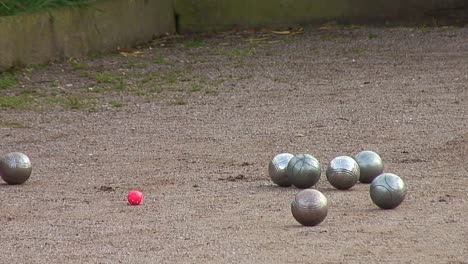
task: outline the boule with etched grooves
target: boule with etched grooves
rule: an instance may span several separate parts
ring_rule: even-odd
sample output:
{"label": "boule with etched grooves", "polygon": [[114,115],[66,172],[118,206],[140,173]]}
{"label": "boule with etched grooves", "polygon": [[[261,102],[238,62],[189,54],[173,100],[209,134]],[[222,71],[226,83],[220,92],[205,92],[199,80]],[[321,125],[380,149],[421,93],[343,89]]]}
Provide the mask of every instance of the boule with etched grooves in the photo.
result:
{"label": "boule with etched grooves", "polygon": [[289,162],[287,168],[287,174],[291,183],[296,187],[302,189],[309,188],[315,185],[319,181],[321,174],[321,167],[320,163],[314,156],[307,154],[298,154],[293,157]]}
{"label": "boule with etched grooves", "polygon": [[328,166],[326,171],[326,175],[327,179],[332,186],[340,190],[345,190],[349,189],[355,185],[359,179],[360,169],[358,164],[352,157],[346,156],[338,156],[331,160]]}
{"label": "boule with etched grooves", "polygon": [[370,186],[370,196],[373,202],[379,207],[383,209],[393,209],[397,207],[404,201],[407,191],[407,186],[405,182],[398,176],[392,173],[383,173],[374,179]]}
{"label": "boule with etched grooves", "polygon": [[327,217],[328,211],[328,202],[326,197],[320,191],[313,189],[305,189],[296,194],[295,198],[291,203],[291,208],[292,214],[296,221],[305,226],[314,226],[319,224]]}

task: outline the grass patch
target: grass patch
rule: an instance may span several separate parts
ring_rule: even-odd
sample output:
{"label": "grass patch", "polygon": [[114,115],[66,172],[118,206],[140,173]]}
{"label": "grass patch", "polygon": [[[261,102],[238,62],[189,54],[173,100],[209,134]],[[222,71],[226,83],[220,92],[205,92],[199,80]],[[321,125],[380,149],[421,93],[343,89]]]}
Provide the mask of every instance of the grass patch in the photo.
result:
{"label": "grass patch", "polygon": [[423,24],[416,27],[416,28],[419,32],[424,33],[428,32],[429,28],[428,29],[427,25]]}
{"label": "grass patch", "polygon": [[[97,82],[98,84],[111,85],[113,89],[118,91],[122,91],[127,89],[127,86],[124,80],[124,76],[115,73],[107,72],[98,73],[86,72],[82,72],[80,75],[87,78],[91,79]],[[90,90],[93,90],[98,88],[94,88]]]}
{"label": "grass patch", "polygon": [[123,107],[127,105],[126,104],[122,102],[118,101],[111,101],[110,100],[109,105],[115,108]]}
{"label": "grass patch", "polygon": [[129,69],[139,68],[142,69],[148,67],[148,64],[136,58],[128,58],[126,66]]}
{"label": "grass patch", "polygon": [[0,108],[21,109],[27,109],[31,107],[31,103],[35,100],[34,99],[33,97],[27,95],[11,96],[0,95]]}
{"label": "grass patch", "polygon": [[99,59],[104,57],[106,55],[102,52],[96,52],[89,55],[89,57],[93,59]]}
{"label": "grass patch", "polygon": [[255,47],[249,46],[251,47],[243,48],[236,48],[232,49],[232,55],[239,57],[243,57],[256,55],[255,54]]}
{"label": "grass patch", "polygon": [[368,35],[369,40],[370,39],[374,39],[378,37],[378,35],[372,32],[369,32]]}
{"label": "grass patch", "polygon": [[114,89],[118,91],[123,91],[127,89],[127,85],[125,83],[123,79],[121,79],[116,83],[114,85]]}
{"label": "grass patch", "polygon": [[71,60],[73,61],[70,61],[70,64],[73,70],[81,70],[86,69],[88,65],[86,63],[75,60]]}
{"label": "grass patch", "polygon": [[49,97],[45,99],[46,102],[52,104],[62,104],[64,102],[64,98],[60,97]]}
{"label": "grass patch", "polygon": [[202,90],[203,88],[204,87],[200,84],[192,84],[190,91],[193,92],[198,92]]}
{"label": "grass patch", "polygon": [[0,127],[7,128],[24,128],[29,127],[20,121],[16,120],[4,120],[0,119]]}
{"label": "grass patch", "polygon": [[72,96],[62,97],[48,97],[45,101],[53,105],[59,105],[66,109],[73,110],[82,110],[87,109],[92,110],[98,103],[99,102],[95,99],[91,99],[86,97],[82,97],[75,95],[70,95]]}
{"label": "grass patch", "polygon": [[54,88],[58,88],[59,86],[59,81],[58,80],[54,80],[49,82],[50,87]]}
{"label": "grass patch", "polygon": [[63,99],[63,106],[69,109],[76,110],[87,108],[90,108],[96,104],[96,102],[88,99],[86,98],[82,98],[75,96],[69,96]]}
{"label": "grass patch", "polygon": [[44,92],[43,94],[40,90],[32,88],[28,88],[30,89],[21,90],[19,94],[25,96],[36,97],[40,97],[44,96]]}
{"label": "grass patch", "polygon": [[177,84],[179,81],[179,72],[175,72],[173,71],[171,72],[170,72],[165,75],[161,76],[161,81],[165,83],[170,85]]}
{"label": "grass patch", "polygon": [[162,92],[163,90],[164,89],[160,86],[155,85],[155,86],[150,87],[148,90],[148,92],[153,93],[153,94],[156,93],[158,94]]}
{"label": "grass patch", "polygon": [[159,55],[155,55],[154,57],[153,55],[152,61],[157,64],[162,65],[170,65],[170,63],[163,57]]}
{"label": "grass patch", "polygon": [[36,12],[36,11],[48,8],[53,8],[71,6],[83,5],[88,4],[94,2],[94,0],[4,0],[2,1],[0,0],[0,16],[8,16],[15,15],[21,13],[25,13]]}
{"label": "grass patch", "polygon": [[13,87],[17,85],[18,83],[18,78],[14,75],[10,73],[2,73],[4,74],[0,74],[0,89],[5,89]]}
{"label": "grass patch", "polygon": [[97,81],[95,82],[102,83],[113,84],[118,82],[120,78],[121,77],[111,73],[97,73],[91,76]]}
{"label": "grass patch", "polygon": [[65,106],[70,109],[80,109],[85,107],[86,102],[82,99],[79,98],[75,96],[69,96],[62,101],[64,106]]}
{"label": "grass patch", "polygon": [[191,87],[189,91],[193,93],[198,92],[199,92],[203,91],[205,94],[210,95],[215,95],[219,94],[219,91],[217,89],[211,88],[206,87],[204,84],[207,84],[202,81],[201,83],[196,83],[191,85]]}

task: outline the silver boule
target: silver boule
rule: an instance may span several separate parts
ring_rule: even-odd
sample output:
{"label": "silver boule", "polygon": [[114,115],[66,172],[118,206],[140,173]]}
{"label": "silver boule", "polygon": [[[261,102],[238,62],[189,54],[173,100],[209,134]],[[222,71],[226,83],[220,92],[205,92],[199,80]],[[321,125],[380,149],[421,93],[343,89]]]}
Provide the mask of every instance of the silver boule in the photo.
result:
{"label": "silver boule", "polygon": [[355,185],[359,179],[360,175],[360,169],[358,164],[352,157],[346,156],[338,156],[331,160],[327,168],[326,173],[327,179],[332,186],[340,190],[345,190],[349,189]]}
{"label": "silver boule", "polygon": [[281,153],[277,155],[270,161],[268,171],[269,171],[269,175],[272,181],[279,186],[283,187],[287,187],[291,186],[291,183],[287,175],[287,167],[289,162],[294,155],[289,153]]}
{"label": "silver boule", "polygon": [[8,184],[12,185],[21,184],[27,181],[31,175],[32,169],[31,163],[29,158],[25,154],[18,152],[12,152],[7,154],[0,159],[0,175],[3,180]]}
{"label": "silver boule", "polygon": [[301,224],[305,226],[313,226],[317,225],[323,221],[327,217],[328,211],[328,202],[326,197],[320,191],[313,189],[305,189],[296,194],[294,199],[291,203],[291,209],[293,217]]}
{"label": "silver boule", "polygon": [[375,152],[366,150],[360,152],[354,156],[354,158],[358,164],[360,168],[360,176],[359,181],[362,183],[370,183],[379,175],[383,173],[384,168],[384,164],[382,158]]}
{"label": "silver boule", "polygon": [[321,167],[320,163],[316,158],[311,155],[307,154],[298,154],[293,157],[289,162],[287,168],[287,174],[291,183],[296,187],[302,189],[309,188],[316,184],[319,180],[321,175]]}
{"label": "silver boule", "polygon": [[370,196],[373,202],[379,207],[383,209],[391,209],[395,208],[401,204],[405,198],[407,191],[407,187],[405,182],[398,176],[394,174],[390,173],[383,173],[374,179],[370,186]]}

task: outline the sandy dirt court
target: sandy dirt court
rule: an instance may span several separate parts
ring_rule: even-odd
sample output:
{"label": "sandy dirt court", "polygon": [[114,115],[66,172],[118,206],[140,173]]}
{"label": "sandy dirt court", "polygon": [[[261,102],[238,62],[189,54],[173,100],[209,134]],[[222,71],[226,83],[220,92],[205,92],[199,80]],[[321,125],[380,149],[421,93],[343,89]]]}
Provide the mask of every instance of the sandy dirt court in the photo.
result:
{"label": "sandy dirt court", "polygon": [[[307,28],[300,34],[280,35],[265,31],[240,31],[206,35],[166,36],[138,49],[81,60],[70,58],[67,62],[20,70],[18,86],[0,92],[30,98],[23,108],[5,107],[1,109],[0,147],[2,154],[19,150],[29,156],[33,165],[33,174],[26,184],[19,186],[0,185],[1,263],[351,263],[468,263],[468,28],[346,28]],[[283,152],[313,154],[323,165],[322,177],[316,186],[329,200],[329,215],[319,226],[302,228],[291,215],[290,203],[299,188],[277,188],[268,178],[268,164],[274,155]],[[324,171],[329,161],[339,155],[353,155],[366,148],[380,153],[385,163],[385,171],[400,175],[409,186],[405,201],[395,210],[381,210],[371,202],[368,184],[358,184],[348,191],[338,191],[327,182]],[[127,206],[126,195],[131,188],[144,191],[145,199],[141,206]]]}

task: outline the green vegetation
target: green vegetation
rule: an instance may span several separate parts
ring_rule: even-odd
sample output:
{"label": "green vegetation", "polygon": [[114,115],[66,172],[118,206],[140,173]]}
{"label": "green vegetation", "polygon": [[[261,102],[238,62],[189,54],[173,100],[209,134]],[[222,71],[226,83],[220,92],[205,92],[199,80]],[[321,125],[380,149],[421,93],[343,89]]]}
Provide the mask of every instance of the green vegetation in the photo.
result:
{"label": "green vegetation", "polygon": [[255,54],[255,50],[254,47],[248,47],[246,48],[236,48],[232,49],[232,52],[234,56],[242,57],[247,56],[251,56]]}
{"label": "green vegetation", "polygon": [[0,127],[7,128],[23,128],[28,127],[25,124],[20,121],[16,120],[6,120],[0,119]]}
{"label": "green vegetation", "polygon": [[25,13],[36,12],[36,11],[48,8],[53,8],[71,6],[83,5],[91,3],[96,0],[4,0],[0,0],[0,16],[6,16],[15,15],[21,13]]}
{"label": "green vegetation", "polygon": [[378,35],[370,31],[369,30],[368,37],[369,39],[373,39],[378,37]]}
{"label": "green vegetation", "polygon": [[174,85],[178,83],[179,81],[179,76],[181,76],[181,73],[178,71],[171,71],[161,76],[160,77],[160,81],[161,81],[166,84],[170,85]]}
{"label": "green vegetation", "polygon": [[30,108],[30,104],[33,102],[34,98],[30,96],[26,95],[15,96],[5,95],[0,95],[0,108],[22,109],[26,109]]}
{"label": "green vegetation", "polygon": [[202,90],[203,86],[200,84],[192,84],[191,89],[190,91],[193,92],[198,92]]}
{"label": "green vegetation", "polygon": [[115,108],[117,108],[125,106],[126,104],[122,102],[118,101],[111,101],[110,100],[109,105]]}
{"label": "green vegetation", "polygon": [[148,90],[148,92],[153,94],[157,93],[161,93],[163,91],[162,87],[158,86],[152,86],[154,87],[150,87]]}
{"label": "green vegetation", "polygon": [[157,64],[164,65],[170,65],[170,63],[163,57],[159,55],[155,55],[153,58],[153,62]]}
{"label": "green vegetation", "polygon": [[70,96],[63,98],[57,102],[61,103],[65,108],[66,108],[74,110],[87,109],[93,109],[93,107],[97,105],[98,101],[93,99],[85,98],[87,97],[82,97],[75,95],[74,96]]}
{"label": "green vegetation", "polygon": [[86,68],[87,66],[87,64],[83,62],[81,62],[77,60],[72,60],[71,59],[70,64],[74,71],[75,70],[82,70]]}
{"label": "green vegetation", "polygon": [[[214,96],[220,93],[215,87],[223,81],[219,80],[210,80],[205,76],[196,74],[189,70],[175,69],[171,67],[143,73],[138,70],[123,73],[110,69],[99,72],[95,72],[88,70],[75,72],[71,71],[74,75],[87,79],[77,86],[67,85],[58,80],[52,79],[42,82],[43,85],[30,84],[26,81],[24,86],[17,85],[23,75],[27,78],[30,72],[26,71],[22,74],[4,73],[1,80],[4,88],[0,94],[0,109],[10,109],[22,111],[46,111],[50,109],[56,109],[86,111],[99,111],[101,105],[107,105],[113,108],[121,108],[128,105],[122,100],[109,100],[109,94],[113,96],[117,93],[121,96],[138,96],[147,102],[155,100],[167,100],[168,104],[176,106],[188,105],[188,94],[195,93]],[[20,127],[21,124],[0,122],[0,126]]]}
{"label": "green vegetation", "polygon": [[49,107],[53,107],[57,106],[70,110],[83,110],[94,111],[99,102],[98,101],[97,99],[89,98],[85,96],[79,95],[68,95],[70,96],[62,97],[46,97],[45,100],[49,105]]}
{"label": "green vegetation", "polygon": [[[154,53],[147,56],[115,56],[117,63],[103,63],[99,61],[74,58],[68,58],[65,65],[49,67],[14,69],[0,74],[0,111],[34,111],[38,112],[59,110],[64,111],[104,111],[110,108],[124,108],[130,104],[125,101],[129,97],[138,97],[144,102],[160,101],[175,106],[189,105],[191,96],[215,96],[219,94],[217,87],[224,82],[220,79],[209,78],[204,73],[190,67],[185,67],[167,59],[163,54]],[[241,60],[245,57],[257,55],[263,51],[257,43],[249,43],[233,49],[226,48],[222,51],[226,57]],[[177,47],[185,50],[186,47],[199,47],[207,43],[201,41],[184,41]],[[14,127],[20,127],[21,123],[0,122],[0,126]],[[140,66],[146,65],[143,70]]]}
{"label": "green vegetation", "polygon": [[[90,96],[89,93],[83,93],[79,92],[70,94],[53,86],[55,82],[51,82],[49,88],[44,90],[37,88],[9,89],[7,94],[0,94],[0,109],[28,110],[37,111],[41,111],[52,107],[52,108],[57,106],[65,109],[78,110],[93,110],[99,102],[98,100]],[[0,122],[0,126],[21,127],[21,124]]]}
{"label": "green vegetation", "polygon": [[93,75],[94,79],[99,83],[104,83],[113,84],[118,82],[119,81],[119,77],[112,73],[108,73],[105,72],[101,73],[97,73]]}
{"label": "green vegetation", "polygon": [[148,67],[148,64],[136,58],[129,58],[126,65],[126,68],[132,69],[139,68],[144,68]]}
{"label": "green vegetation", "polygon": [[17,77],[14,75],[10,73],[2,73],[4,74],[0,74],[0,89],[4,89],[13,87],[17,85],[18,81]]}
{"label": "green vegetation", "polygon": [[425,33],[430,29],[426,26],[428,25],[423,24],[416,27],[416,29],[422,33]]}
{"label": "green vegetation", "polygon": [[[124,76],[120,74],[112,72],[102,72],[98,73],[88,72],[81,72],[81,77],[85,77],[90,79],[96,81],[98,85],[105,86],[111,86],[111,88],[117,91],[123,91],[127,89],[127,86],[124,80]],[[97,93],[101,91],[100,87],[94,88],[88,89],[88,91]]]}

